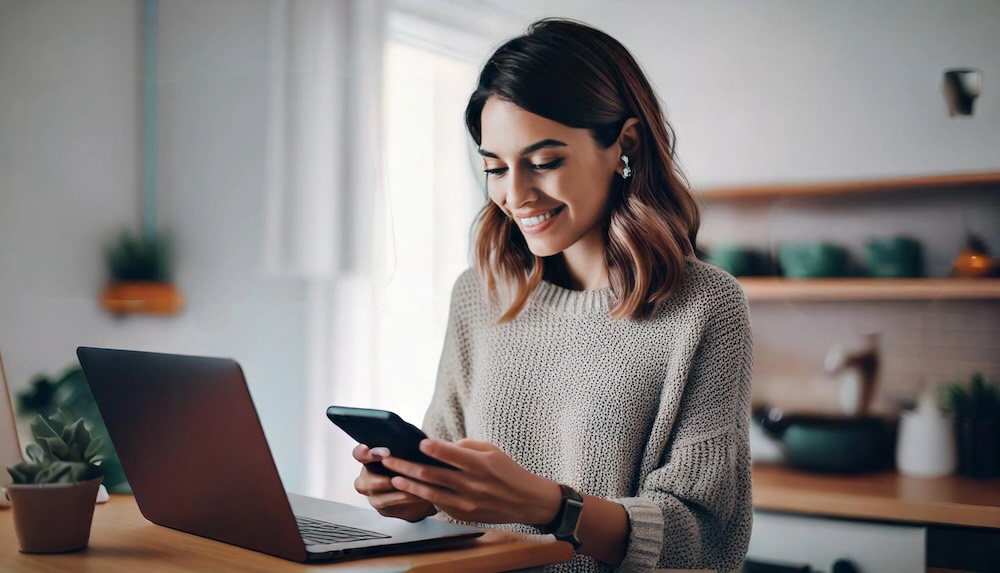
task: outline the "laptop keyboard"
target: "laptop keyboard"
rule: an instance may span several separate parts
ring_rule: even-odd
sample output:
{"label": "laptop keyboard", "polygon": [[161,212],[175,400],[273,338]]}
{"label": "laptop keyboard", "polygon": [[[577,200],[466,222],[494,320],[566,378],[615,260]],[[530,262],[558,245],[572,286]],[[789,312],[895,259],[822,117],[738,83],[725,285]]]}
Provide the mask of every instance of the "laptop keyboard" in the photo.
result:
{"label": "laptop keyboard", "polygon": [[390,536],[370,531],[322,521],[306,517],[296,516],[296,520],[301,534],[307,545],[319,545],[385,538],[389,538]]}

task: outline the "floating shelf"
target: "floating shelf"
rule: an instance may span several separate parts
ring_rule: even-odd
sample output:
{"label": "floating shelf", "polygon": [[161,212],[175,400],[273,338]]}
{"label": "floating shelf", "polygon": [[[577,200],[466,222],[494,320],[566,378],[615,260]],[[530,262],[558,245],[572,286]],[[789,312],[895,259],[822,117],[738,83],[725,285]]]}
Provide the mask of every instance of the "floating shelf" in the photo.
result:
{"label": "floating shelf", "polygon": [[146,314],[169,315],[178,313],[184,305],[185,299],[172,284],[149,282],[124,282],[109,285],[103,292],[101,296],[101,303],[104,308],[116,314]]}
{"label": "floating shelf", "polygon": [[829,301],[874,300],[896,301],[905,300],[1000,300],[1000,279],[880,279],[858,278],[818,279],[791,279],[776,277],[744,277],[739,279],[749,301]]}
{"label": "floating shelf", "polygon": [[1000,172],[981,172],[902,178],[792,184],[785,183],[779,184],[730,187],[721,187],[698,189],[698,195],[707,201],[774,198],[785,196],[830,196],[844,194],[882,192],[909,192],[934,189],[948,189],[995,186],[1000,187]]}

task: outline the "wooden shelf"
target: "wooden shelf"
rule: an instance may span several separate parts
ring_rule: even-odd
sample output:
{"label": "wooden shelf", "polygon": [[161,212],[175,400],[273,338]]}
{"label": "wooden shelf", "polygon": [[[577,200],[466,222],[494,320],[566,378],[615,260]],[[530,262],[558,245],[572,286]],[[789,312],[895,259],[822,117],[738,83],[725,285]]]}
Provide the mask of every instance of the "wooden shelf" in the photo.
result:
{"label": "wooden shelf", "polygon": [[749,301],[838,301],[861,300],[1000,300],[1000,279],[881,279],[859,278],[817,279],[791,279],[776,277],[744,277],[739,279]]}
{"label": "wooden shelf", "polygon": [[950,476],[932,479],[907,477],[894,472],[854,475],[813,474],[773,464],[753,464],[753,500],[755,509],[835,517],[1000,528],[1000,478],[976,479],[960,476]]}
{"label": "wooden shelf", "polygon": [[705,201],[773,198],[785,196],[826,196],[856,193],[914,191],[937,189],[948,189],[995,186],[1000,187],[1000,172],[978,172],[918,177],[814,183],[754,185],[750,186],[705,188],[696,190]]}

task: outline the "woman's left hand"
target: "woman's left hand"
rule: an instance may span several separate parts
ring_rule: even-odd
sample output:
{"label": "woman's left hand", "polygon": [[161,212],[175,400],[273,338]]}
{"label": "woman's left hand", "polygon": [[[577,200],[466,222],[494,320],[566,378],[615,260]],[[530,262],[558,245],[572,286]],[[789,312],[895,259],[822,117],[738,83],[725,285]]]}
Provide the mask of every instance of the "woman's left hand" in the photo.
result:
{"label": "woman's left hand", "polygon": [[497,447],[487,442],[464,439],[454,443],[435,439],[426,439],[420,442],[420,450],[431,457],[455,466],[455,470],[417,463],[391,456],[382,461],[385,467],[401,475],[392,478],[392,485],[398,490],[408,492],[428,501],[455,519],[487,523],[522,523],[536,525],[548,524],[556,517],[561,500],[561,490],[554,481],[528,472]]}

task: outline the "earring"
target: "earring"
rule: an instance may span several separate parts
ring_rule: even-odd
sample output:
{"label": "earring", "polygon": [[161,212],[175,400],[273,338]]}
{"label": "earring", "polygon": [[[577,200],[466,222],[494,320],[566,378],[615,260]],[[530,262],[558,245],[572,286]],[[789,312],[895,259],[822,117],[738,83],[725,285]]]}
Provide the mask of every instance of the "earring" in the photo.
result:
{"label": "earring", "polygon": [[622,155],[621,158],[624,163],[624,166],[621,175],[623,179],[627,179],[631,176],[632,170],[629,165],[629,160],[627,155]]}

